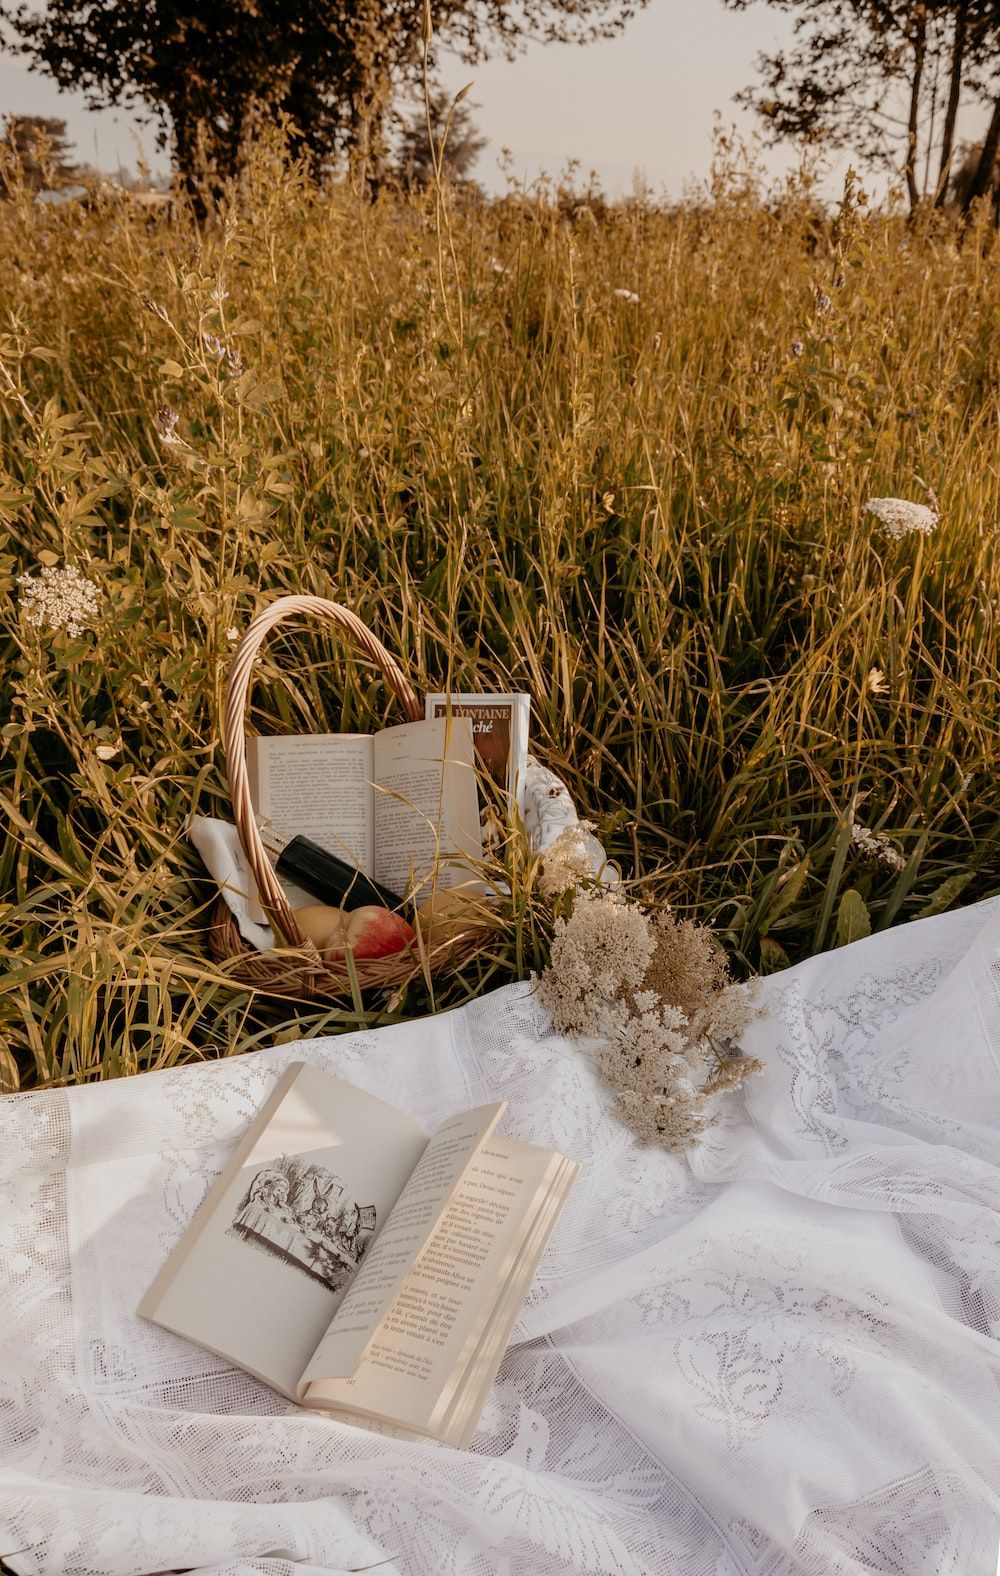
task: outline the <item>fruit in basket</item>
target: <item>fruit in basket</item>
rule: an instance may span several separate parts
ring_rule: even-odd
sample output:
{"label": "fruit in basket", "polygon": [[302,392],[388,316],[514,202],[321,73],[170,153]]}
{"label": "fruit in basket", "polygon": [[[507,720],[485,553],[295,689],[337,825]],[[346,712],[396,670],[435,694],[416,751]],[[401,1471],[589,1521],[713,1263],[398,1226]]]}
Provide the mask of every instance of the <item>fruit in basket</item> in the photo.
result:
{"label": "fruit in basket", "polygon": [[415,940],[414,930],[400,915],[382,906],[367,905],[344,913],[342,923],[331,934],[324,949],[324,956],[331,961],[344,957],[345,944],[350,946],[356,960],[374,959],[391,955],[403,950]]}
{"label": "fruit in basket", "polygon": [[428,948],[439,947],[475,932],[495,926],[498,922],[498,916],[483,892],[481,883],[471,882],[451,889],[439,888],[417,906],[416,915],[422,936]]}
{"label": "fruit in basket", "polygon": [[342,908],[320,903],[310,903],[295,911],[295,918],[304,936],[322,952],[340,935],[346,917]]}

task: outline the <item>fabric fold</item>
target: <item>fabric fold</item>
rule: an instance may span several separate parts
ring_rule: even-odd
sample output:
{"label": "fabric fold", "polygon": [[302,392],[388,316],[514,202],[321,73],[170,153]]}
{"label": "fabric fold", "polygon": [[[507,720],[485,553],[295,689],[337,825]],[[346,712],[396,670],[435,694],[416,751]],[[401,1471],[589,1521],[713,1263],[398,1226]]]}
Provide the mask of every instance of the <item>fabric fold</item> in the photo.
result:
{"label": "fabric fold", "polygon": [[[752,1026],[744,1047],[766,1063],[690,1158],[640,1148],[620,1121],[586,1051],[555,1034],[528,986],[510,986],[442,1017],[99,1085],[11,1097],[0,1103],[0,1544],[17,1576],[127,1576],[192,1568],[208,1576],[329,1576],[370,1566],[401,1576],[935,1576],[996,1576],[1000,1493],[1000,902],[885,931],[764,981],[766,1016]],[[298,1411],[241,1372],[134,1316],[139,1298],[284,1064],[307,1058],[426,1121],[501,1096],[510,1101],[505,1130],[584,1162],[469,1451],[380,1436]]]}

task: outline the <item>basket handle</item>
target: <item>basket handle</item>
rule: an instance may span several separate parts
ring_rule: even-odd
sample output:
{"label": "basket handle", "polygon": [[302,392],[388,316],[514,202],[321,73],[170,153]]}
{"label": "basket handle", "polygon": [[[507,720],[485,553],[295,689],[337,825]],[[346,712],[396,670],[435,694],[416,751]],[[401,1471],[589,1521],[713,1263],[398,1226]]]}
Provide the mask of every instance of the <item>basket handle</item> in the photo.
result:
{"label": "basket handle", "polygon": [[252,620],[234,654],[230,670],[225,709],[224,738],[229,786],[236,827],[263,905],[289,944],[303,949],[311,947],[299,927],[263,845],[252,804],[246,758],[246,718],[254,664],[266,636],[279,625],[302,614],[334,625],[379,666],[411,722],[423,718],[423,708],[394,658],[363,622],[350,610],[325,598],[309,595],[289,595],[278,598]]}

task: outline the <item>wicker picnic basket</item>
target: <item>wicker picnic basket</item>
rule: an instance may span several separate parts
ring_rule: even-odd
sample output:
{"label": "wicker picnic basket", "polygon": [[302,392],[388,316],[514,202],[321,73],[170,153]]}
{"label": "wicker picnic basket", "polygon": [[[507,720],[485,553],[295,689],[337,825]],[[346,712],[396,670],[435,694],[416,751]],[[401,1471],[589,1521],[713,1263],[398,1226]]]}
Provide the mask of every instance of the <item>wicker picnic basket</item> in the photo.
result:
{"label": "wicker picnic basket", "polygon": [[225,709],[224,738],[230,794],[237,831],[263,905],[286,947],[262,952],[244,942],[233,914],[222,897],[214,909],[208,944],[214,957],[227,964],[227,972],[244,984],[279,996],[351,998],[357,989],[391,991],[419,973],[441,976],[458,968],[482,938],[481,925],[449,930],[448,935],[428,945],[424,937],[403,952],[376,959],[326,959],[303,933],[287,901],[261,838],[250,794],[245,730],[254,666],[266,637],[279,626],[305,617],[329,623],[378,666],[409,721],[421,720],[424,712],[415,692],[388,650],[354,613],[334,602],[312,595],[292,595],[279,598],[251,621],[232,659]]}

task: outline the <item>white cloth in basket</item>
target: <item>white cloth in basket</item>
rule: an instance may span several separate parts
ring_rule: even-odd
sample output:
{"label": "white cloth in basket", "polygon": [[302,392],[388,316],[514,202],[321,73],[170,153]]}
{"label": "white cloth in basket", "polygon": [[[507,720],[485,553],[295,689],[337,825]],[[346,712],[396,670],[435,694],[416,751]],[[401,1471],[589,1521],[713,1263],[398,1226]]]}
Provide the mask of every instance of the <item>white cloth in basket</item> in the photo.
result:
{"label": "white cloth in basket", "polygon": [[[768,1017],[746,1039],[768,1067],[691,1162],[635,1146],[581,1051],[555,1035],[526,987],[507,987],[447,1017],[89,1087],[8,1098],[0,1109],[0,1551],[21,1576],[114,1576],[194,1570],[210,1576],[326,1576],[368,1568],[399,1576],[995,1576],[1000,1519],[1000,903],[890,931],[767,980]],[[435,1125],[450,1112],[502,1094],[511,1099],[507,1130],[583,1160],[584,1170],[556,1232],[471,1451],[385,1438],[295,1410],[249,1377],[133,1316],[138,1299],[285,1062],[304,1055]]]}

